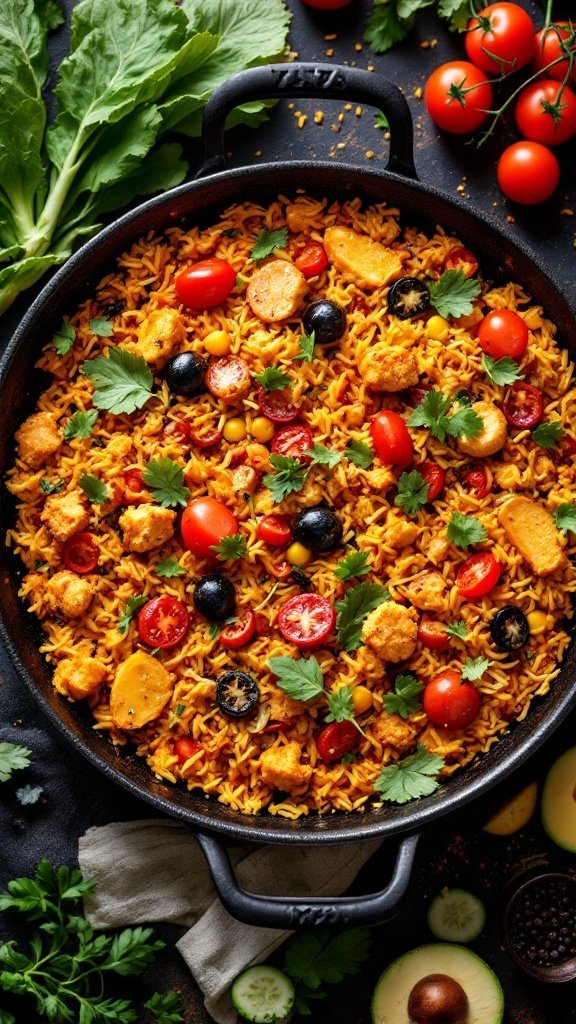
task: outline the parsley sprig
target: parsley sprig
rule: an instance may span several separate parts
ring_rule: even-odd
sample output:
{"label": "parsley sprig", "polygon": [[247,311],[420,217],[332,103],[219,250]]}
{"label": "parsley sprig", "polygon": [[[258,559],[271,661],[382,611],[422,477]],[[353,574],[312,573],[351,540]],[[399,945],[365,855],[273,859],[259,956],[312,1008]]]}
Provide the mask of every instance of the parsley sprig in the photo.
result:
{"label": "parsley sprig", "polygon": [[58,355],[63,356],[69,352],[73,345],[76,335],[75,329],[71,324],[64,321],[60,329],[52,336],[52,344]]}
{"label": "parsley sprig", "polygon": [[100,356],[82,364],[82,373],[96,385],[92,400],[95,407],[117,414],[125,413],[129,414],[143,407],[152,395],[153,378],[149,367],[143,358],[122,348],[110,347],[107,356]]}
{"label": "parsley sprig", "polygon": [[282,368],[272,366],[265,369],[262,373],[254,375],[254,380],[267,392],[278,390],[283,390],[291,384],[291,378]]}
{"label": "parsley sprig", "polygon": [[419,697],[425,687],[413,673],[398,674],[395,680],[394,691],[383,695],[383,706],[388,713],[394,713],[405,719],[411,714],[418,712],[421,708]]}
{"label": "parsley sprig", "polygon": [[223,537],[219,544],[210,546],[210,550],[214,551],[218,558],[223,561],[240,559],[246,555],[248,549],[246,540],[241,534],[237,533],[229,536]]}
{"label": "parsley sprig", "polygon": [[354,651],[360,646],[362,625],[367,615],[385,601],[389,600],[390,596],[386,588],[377,583],[364,582],[349,588],[343,599],[334,603],[337,614],[336,627],[338,644],[347,652]]}
{"label": "parsley sprig", "polygon": [[476,411],[472,407],[462,405],[449,415],[449,411],[452,405],[452,399],[432,388],[426,395],[421,403],[415,408],[408,421],[409,426],[423,426],[428,428],[433,436],[443,443],[447,435],[452,437],[465,436],[469,438],[476,437],[483,428],[483,421]]}
{"label": "parsley sprig", "polygon": [[142,479],[149,489],[154,500],[164,507],[185,507],[189,496],[189,490],[184,484],[184,472],[182,467],[170,457],[162,457],[157,460],[150,460],[144,470]]}
{"label": "parsley sprig", "polygon": [[109,498],[109,491],[106,485],[96,477],[90,474],[83,473],[78,481],[78,485],[90,502],[97,504],[103,504],[107,502]]}
{"label": "parsley sprig", "polygon": [[296,659],[286,656],[277,656],[269,659],[268,666],[270,670],[277,678],[277,685],[290,697],[296,700],[305,701],[318,697],[324,690],[323,674],[319,664],[314,656]]}
{"label": "parsley sprig", "polygon": [[473,659],[470,658],[466,660],[463,666],[461,675],[463,680],[475,681],[481,678],[491,664],[490,660],[480,656]]}
{"label": "parsley sprig", "polygon": [[344,454],[349,460],[360,468],[365,469],[369,469],[372,464],[374,457],[374,451],[370,445],[361,441],[353,439],[344,450]]}
{"label": "parsley sprig", "polygon": [[89,321],[89,327],[91,332],[95,335],[101,337],[111,337],[113,333],[113,325],[110,320],[103,318],[95,318]]}
{"label": "parsley sprig", "polygon": [[181,576],[186,574],[186,570],[175,557],[171,556],[160,561],[156,567],[156,574],[164,578],[172,578]]}
{"label": "parsley sprig", "polygon": [[353,700],[353,692],[352,687],[345,685],[329,692],[327,700],[329,713],[324,720],[327,722],[334,722],[351,721],[355,724],[355,716]]}
{"label": "parsley sprig", "polygon": [[320,443],[315,443],[312,448],[306,452],[311,461],[311,464],[323,465],[329,468],[333,468],[338,465],[342,458],[344,453],[336,451]]}
{"label": "parsley sprig", "polygon": [[302,335],[299,340],[299,353],[294,358],[302,361],[311,362],[314,360],[315,337],[315,331],[311,331],[310,335]]}
{"label": "parsley sprig", "polygon": [[497,359],[484,355],[482,359],[482,364],[484,371],[490,380],[498,386],[505,386],[510,385],[519,380],[524,379],[524,375],[520,373],[519,367],[515,360],[507,356]]}
{"label": "parsley sprig", "polygon": [[357,577],[368,574],[371,570],[368,561],[368,552],[360,550],[352,550],[346,555],[344,559],[337,563],[334,570],[335,575],[344,582]]}
{"label": "parsley sprig", "polygon": [[538,424],[532,431],[532,440],[541,447],[546,449],[550,449],[555,447],[564,434],[564,430],[560,420],[550,420]]}
{"label": "parsley sprig", "polygon": [[464,641],[467,639],[467,624],[463,619],[446,624],[446,632],[448,636]]}
{"label": "parsley sprig", "polygon": [[98,412],[95,408],[87,411],[79,410],[72,415],[63,430],[63,436],[66,441],[76,438],[81,439],[85,439],[91,436],[94,427],[98,418]]}
{"label": "parsley sprig", "polygon": [[296,993],[295,1006],[299,1014],[310,1017],[314,1014],[309,1003],[326,997],[327,993],[323,989],[323,985],[338,983],[346,977],[359,974],[362,966],[369,957],[372,940],[369,930],[365,928],[356,928],[335,934],[328,930],[318,929],[295,936],[287,945],[282,969],[293,981]]}
{"label": "parsley sprig", "polygon": [[275,472],[264,476],[263,482],[271,491],[275,501],[280,503],[288,494],[300,491],[304,485],[308,472],[308,467],[295,457],[271,454],[270,460]]}
{"label": "parsley sprig", "polygon": [[418,511],[426,502],[428,498],[429,485],[417,470],[407,472],[403,472],[400,477],[398,483],[398,491],[394,500],[394,504],[401,507],[407,515],[411,517],[416,515]]}
{"label": "parsley sprig", "polygon": [[134,595],[127,599],[124,611],[118,621],[117,626],[118,631],[123,635],[127,632],[130,623],[135,615],[145,603],[146,604],[149,598],[144,595]]}
{"label": "parsley sprig", "polygon": [[0,742],[0,782],[7,782],[11,777],[13,772],[28,767],[30,763],[30,759],[32,755],[32,751],[24,746],[5,741]]}
{"label": "parsley sprig", "polygon": [[553,517],[557,526],[563,533],[572,532],[576,533],[576,503],[565,503],[559,505],[553,513]]}
{"label": "parsley sprig", "polygon": [[444,760],[438,755],[429,753],[423,744],[419,744],[415,753],[409,755],[395,763],[384,767],[380,773],[374,785],[375,790],[380,793],[382,799],[395,803],[403,804],[411,800],[430,795],[439,787],[437,776],[444,765]]}
{"label": "parsley sprig", "polygon": [[437,281],[428,285],[431,302],[440,316],[458,318],[465,315],[469,315],[473,310],[472,300],[479,296],[481,289],[480,282],[474,278],[468,278],[461,269],[445,271]]}
{"label": "parsley sprig", "polygon": [[484,541],[487,537],[487,532],[484,526],[476,517],[469,515],[465,515],[455,511],[452,515],[447,527],[447,533],[448,539],[460,547],[467,548],[472,545]]}
{"label": "parsley sprig", "polygon": [[252,259],[258,261],[263,259],[277,250],[285,247],[288,235],[288,228],[282,228],[274,230],[262,229],[256,239],[255,244],[250,253]]}

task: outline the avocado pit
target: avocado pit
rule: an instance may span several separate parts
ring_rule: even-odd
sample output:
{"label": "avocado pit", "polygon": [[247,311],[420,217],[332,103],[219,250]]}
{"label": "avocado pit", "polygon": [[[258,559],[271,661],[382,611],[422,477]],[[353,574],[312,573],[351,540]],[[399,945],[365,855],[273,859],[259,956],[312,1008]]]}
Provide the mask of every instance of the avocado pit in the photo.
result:
{"label": "avocado pit", "polygon": [[461,985],[453,978],[444,974],[429,974],[416,983],[410,992],[408,999],[408,1014],[411,1024],[466,1024],[469,1005],[467,996]]}

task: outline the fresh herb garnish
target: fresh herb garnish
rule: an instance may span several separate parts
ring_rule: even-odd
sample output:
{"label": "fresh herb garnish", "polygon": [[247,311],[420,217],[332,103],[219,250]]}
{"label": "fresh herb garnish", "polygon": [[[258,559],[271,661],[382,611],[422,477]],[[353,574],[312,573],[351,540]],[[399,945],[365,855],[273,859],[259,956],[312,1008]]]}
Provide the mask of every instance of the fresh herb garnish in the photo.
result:
{"label": "fresh herb garnish", "polygon": [[472,278],[467,278],[462,270],[447,270],[441,276],[437,282],[432,282],[428,287],[432,304],[440,316],[457,318],[470,314],[473,310],[472,300],[478,297],[481,291],[481,286],[479,280]]}
{"label": "fresh herb garnish", "polygon": [[71,416],[63,431],[63,436],[66,441],[70,440],[74,438],[85,439],[91,436],[92,431],[98,418],[98,411],[94,409],[86,411],[79,410]]}
{"label": "fresh herb garnish", "polygon": [[270,489],[276,502],[281,502],[289,493],[300,491],[304,485],[308,472],[308,467],[295,457],[271,454],[270,461],[276,471],[263,477],[263,484]]}
{"label": "fresh herb garnish", "polygon": [[476,437],[483,430],[483,420],[474,409],[466,405],[464,405],[455,410],[449,419],[447,432],[450,436],[470,438]]}
{"label": "fresh herb garnish", "polygon": [[32,755],[32,751],[24,746],[4,741],[0,741],[0,782],[5,782],[9,780],[13,772],[28,767],[30,763],[30,759]]}
{"label": "fresh herb garnish", "polygon": [[61,492],[65,486],[65,482],[61,479],[58,479],[52,482],[45,478],[40,481],[40,489],[44,494],[49,495]]}
{"label": "fresh herb garnish", "polygon": [[117,414],[123,413],[130,414],[143,407],[152,395],[153,378],[149,367],[143,358],[121,348],[111,347],[107,357],[101,356],[82,364],[82,372],[96,386],[92,399],[95,407]]}
{"label": "fresh herb garnish", "polygon": [[274,252],[275,250],[284,248],[287,242],[288,232],[288,228],[280,228],[282,229],[270,230],[264,229],[259,233],[254,246],[250,254],[252,259],[257,260],[261,260]]}
{"label": "fresh herb garnish", "polygon": [[289,696],[294,699],[304,701],[310,700],[320,695],[324,691],[323,674],[318,661],[313,657],[295,659],[287,656],[277,656],[269,659],[268,668],[277,678],[277,684]]}
{"label": "fresh herb garnish", "polygon": [[72,349],[76,334],[75,328],[69,323],[63,322],[61,328],[52,336],[52,343],[54,348],[58,355],[63,356],[67,354]]}
{"label": "fresh herb garnish", "polygon": [[377,111],[374,116],[374,123],[376,128],[383,130],[389,130],[389,123],[388,119],[385,114],[381,111]]}
{"label": "fresh herb garnish", "polygon": [[299,340],[299,347],[300,345],[299,353],[293,358],[305,361],[312,362],[314,359],[315,335],[315,331],[311,331],[310,335],[302,335]]}
{"label": "fresh herb garnish", "polygon": [[372,464],[374,457],[374,451],[371,446],[364,442],[357,440],[351,440],[344,451],[344,455],[353,463],[363,469],[369,469]]}
{"label": "fresh herb garnish", "polygon": [[572,532],[576,533],[576,503],[562,503],[553,511],[553,517],[557,526],[563,533]]}
{"label": "fresh herb garnish", "polygon": [[219,559],[223,561],[240,559],[246,555],[248,549],[246,540],[240,533],[223,537],[219,544],[210,546],[210,550],[214,551]]}
{"label": "fresh herb garnish", "polygon": [[348,652],[355,650],[360,646],[362,625],[367,615],[381,604],[391,598],[388,592],[381,584],[364,582],[349,588],[343,599],[334,603],[337,614],[336,627],[338,645]]}
{"label": "fresh herb garnish", "polygon": [[465,641],[467,638],[467,623],[463,620],[453,622],[446,624],[446,632],[448,636],[452,636],[458,639]]}
{"label": "fresh herb garnish", "polygon": [[312,464],[324,465],[330,468],[334,468],[341,460],[343,456],[344,452],[339,452],[329,448],[322,444],[317,443],[312,446],[314,447],[306,452]]}
{"label": "fresh herb garnish", "polygon": [[423,400],[413,411],[408,421],[409,426],[423,426],[428,428],[433,436],[444,443],[447,434],[453,437],[464,435],[468,437],[476,437],[483,428],[482,418],[469,406],[461,406],[451,416],[447,415],[453,400],[432,388],[426,395]]}
{"label": "fresh herb garnish", "polygon": [[[374,0],[373,10],[367,22],[364,39],[376,53],[384,53],[406,38],[413,29],[417,12],[431,6],[431,0]],[[470,0],[439,0],[435,7],[438,16],[448,22],[448,28],[452,31],[463,32],[466,28],[471,15],[474,11],[471,7]]]}
{"label": "fresh herb garnish", "polygon": [[156,567],[156,574],[165,578],[172,578],[181,576],[186,574],[186,570],[179,562],[176,558],[171,556],[159,562]]}
{"label": "fresh herb garnish", "polygon": [[164,507],[185,507],[189,496],[189,490],[184,484],[184,472],[182,467],[169,457],[162,457],[157,460],[150,460],[144,470],[142,477],[143,481],[150,490],[152,497]]}
{"label": "fresh herb garnish", "polygon": [[78,481],[78,485],[84,493],[88,500],[95,504],[104,504],[109,498],[109,491],[105,484],[97,478],[91,474],[83,473]]}
{"label": "fresh herb garnish", "polygon": [[24,806],[36,804],[42,795],[44,791],[42,786],[35,786],[27,785],[16,790],[16,796],[20,804]]}
{"label": "fresh herb garnish", "polygon": [[383,698],[383,706],[388,713],[394,713],[405,719],[411,714],[418,712],[421,708],[419,697],[425,687],[413,673],[398,675],[395,680],[393,692],[385,694]]}
{"label": "fresh herb garnish", "polygon": [[277,390],[283,390],[289,386],[292,382],[290,377],[283,368],[271,366],[259,374],[254,374],[254,379],[265,391],[269,392]]}
{"label": "fresh herb garnish", "polygon": [[134,616],[140,609],[149,600],[148,596],[142,595],[132,596],[127,600],[124,611],[117,624],[118,631],[123,635],[127,632],[130,622]]}
{"label": "fresh herb garnish", "polygon": [[564,430],[560,420],[553,420],[538,424],[532,432],[532,440],[538,445],[543,448],[548,449],[554,448],[558,442],[564,435]]}
{"label": "fresh herb garnish", "polygon": [[368,552],[359,550],[352,550],[347,554],[345,558],[336,564],[334,571],[335,575],[341,580],[345,582],[351,579],[367,574],[371,571],[368,562]]}
{"label": "fresh herb garnish", "polygon": [[460,547],[467,548],[471,545],[478,543],[486,539],[487,532],[484,526],[476,517],[469,515],[465,515],[455,511],[452,515],[447,527],[447,533],[448,539]]}
{"label": "fresh herb garnish", "polygon": [[369,957],[372,941],[370,931],[366,928],[354,928],[337,934],[325,929],[317,929],[299,934],[291,939],[286,948],[283,965],[283,970],[293,981],[295,988],[295,1006],[298,1013],[304,1016],[314,1016],[309,1002],[325,998],[327,993],[322,990],[323,985],[338,983],[346,977],[359,974],[363,965]]}
{"label": "fresh herb garnish", "polygon": [[208,633],[211,640],[214,641],[219,635],[220,629],[219,625],[213,623],[208,626]]}
{"label": "fresh herb garnish", "polygon": [[101,337],[110,337],[113,333],[113,324],[108,319],[100,318],[95,318],[89,321],[89,328],[94,335]]}
{"label": "fresh herb garnish", "polygon": [[398,483],[398,491],[394,500],[394,504],[401,507],[407,516],[412,516],[416,515],[418,511],[426,502],[428,497],[429,486],[417,470],[407,472],[403,472],[400,477]]}
{"label": "fresh herb garnish", "polygon": [[419,744],[415,753],[409,755],[395,763],[384,767],[380,773],[374,785],[375,790],[380,793],[383,799],[394,803],[403,804],[411,800],[430,795],[439,787],[437,776],[444,765],[444,759],[438,755],[429,753],[424,745]]}
{"label": "fresh herb garnish", "polygon": [[515,360],[507,356],[497,359],[484,355],[482,359],[482,365],[485,372],[491,381],[498,386],[505,386],[514,383],[515,381],[524,379]]}
{"label": "fresh herb garnish", "polygon": [[154,1016],[155,1020],[155,1024],[183,1024],[184,1020],[182,1003],[178,992],[155,993],[144,1005],[145,1009],[149,1010]]}
{"label": "fresh herb garnish", "polygon": [[487,659],[480,656],[473,659],[469,658],[464,663],[461,674],[463,680],[475,681],[481,678],[484,673],[492,663]]}
{"label": "fresh herb garnish", "polygon": [[355,725],[355,717],[352,690],[350,686],[345,685],[331,691],[328,695],[327,700],[329,713],[324,720],[327,722],[331,722],[352,721]]}

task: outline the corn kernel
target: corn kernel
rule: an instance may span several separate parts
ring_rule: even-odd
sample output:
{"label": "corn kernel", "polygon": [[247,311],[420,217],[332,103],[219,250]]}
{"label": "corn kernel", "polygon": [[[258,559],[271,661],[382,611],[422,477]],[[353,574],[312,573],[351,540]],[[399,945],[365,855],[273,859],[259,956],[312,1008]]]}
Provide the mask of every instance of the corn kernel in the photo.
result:
{"label": "corn kernel", "polygon": [[274,425],[270,420],[263,416],[258,416],[253,419],[251,424],[250,433],[254,440],[261,443],[265,443],[271,440],[274,435],[275,430]]}
{"label": "corn kernel", "polygon": [[288,548],[286,552],[286,559],[291,565],[304,566],[312,559],[312,552],[308,549],[298,542],[293,542]]}
{"label": "corn kernel", "polygon": [[227,420],[222,431],[224,439],[229,442],[238,442],[244,440],[247,435],[247,428],[244,420],[238,417]]}
{"label": "corn kernel", "polygon": [[527,616],[527,619],[531,635],[539,635],[544,631],[547,621],[547,616],[545,612],[539,609],[530,612]]}
{"label": "corn kernel", "polygon": [[437,315],[432,315],[426,323],[426,329],[429,336],[435,340],[443,341],[447,338],[450,326],[448,321],[444,317]]}
{"label": "corn kernel", "polygon": [[352,689],[352,701],[355,714],[361,714],[367,711],[373,705],[373,699],[371,691],[366,687],[362,685],[358,685]]}
{"label": "corn kernel", "polygon": [[228,332],[220,330],[210,332],[203,341],[204,347],[209,354],[216,356],[225,356],[230,352],[232,341],[231,337]]}

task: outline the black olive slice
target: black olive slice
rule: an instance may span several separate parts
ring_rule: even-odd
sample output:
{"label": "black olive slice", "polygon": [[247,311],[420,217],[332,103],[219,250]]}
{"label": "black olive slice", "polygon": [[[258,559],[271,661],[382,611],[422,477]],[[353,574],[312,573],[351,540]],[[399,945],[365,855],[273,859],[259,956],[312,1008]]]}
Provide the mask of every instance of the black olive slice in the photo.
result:
{"label": "black olive slice", "polygon": [[215,573],[203,576],[195,586],[193,598],[196,610],[210,621],[219,622],[224,620],[234,613],[236,603],[234,586],[226,577],[220,574]]}
{"label": "black olive slice", "polygon": [[403,277],[396,281],[391,287],[388,294],[388,311],[400,319],[407,319],[422,313],[430,306],[430,296],[426,284],[416,277]]}
{"label": "black olive slice", "polygon": [[341,543],[343,532],[342,524],[337,514],[331,510],[323,507],[316,507],[303,510],[296,515],[292,523],[292,531],[294,539],[313,552],[322,553],[335,549]]}
{"label": "black olive slice", "polygon": [[234,717],[241,717],[252,711],[258,702],[259,696],[259,689],[254,679],[247,673],[236,670],[230,670],[223,675],[217,680],[216,695],[217,704],[223,712]]}
{"label": "black olive slice", "polygon": [[322,299],[310,303],[304,311],[302,319],[304,330],[309,337],[314,331],[315,342],[320,345],[332,343],[340,339],[346,330],[346,314],[344,309],[333,301]]}
{"label": "black olive slice", "polygon": [[207,360],[192,352],[182,352],[173,357],[167,362],[164,372],[165,379],[172,392],[188,397],[194,396],[204,389],[205,378],[208,368]]}
{"label": "black olive slice", "polygon": [[514,605],[507,605],[498,611],[492,621],[490,628],[491,634],[495,644],[501,649],[510,652],[518,650],[525,645],[529,637],[530,631],[527,619],[521,609]]}

